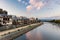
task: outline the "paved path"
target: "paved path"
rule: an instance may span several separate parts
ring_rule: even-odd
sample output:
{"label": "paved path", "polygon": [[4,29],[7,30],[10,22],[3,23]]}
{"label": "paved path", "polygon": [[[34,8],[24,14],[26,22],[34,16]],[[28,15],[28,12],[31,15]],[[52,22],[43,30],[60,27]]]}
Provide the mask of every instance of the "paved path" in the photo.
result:
{"label": "paved path", "polygon": [[[27,32],[36,27],[42,24],[43,23],[36,23],[29,25],[17,28],[13,29],[0,32],[0,40],[11,40],[16,37]],[[30,26],[31,26],[31,27],[30,28]]]}
{"label": "paved path", "polygon": [[[0,36],[5,35],[3,34],[8,34],[10,31],[11,33],[17,31],[19,29],[25,28],[29,26],[29,25],[26,26],[13,29],[0,32]],[[33,24],[30,25],[36,25],[37,23]]]}

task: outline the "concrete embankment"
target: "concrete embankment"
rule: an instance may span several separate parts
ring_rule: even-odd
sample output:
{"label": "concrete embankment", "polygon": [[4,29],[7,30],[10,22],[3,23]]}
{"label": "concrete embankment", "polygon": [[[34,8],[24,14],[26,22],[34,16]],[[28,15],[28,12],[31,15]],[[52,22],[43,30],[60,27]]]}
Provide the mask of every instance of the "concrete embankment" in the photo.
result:
{"label": "concrete embankment", "polygon": [[12,40],[19,36],[20,36],[25,33],[39,26],[43,24],[42,21],[41,23],[37,23],[29,25],[22,27],[10,30],[6,31],[0,33],[1,35],[0,36],[0,40]]}

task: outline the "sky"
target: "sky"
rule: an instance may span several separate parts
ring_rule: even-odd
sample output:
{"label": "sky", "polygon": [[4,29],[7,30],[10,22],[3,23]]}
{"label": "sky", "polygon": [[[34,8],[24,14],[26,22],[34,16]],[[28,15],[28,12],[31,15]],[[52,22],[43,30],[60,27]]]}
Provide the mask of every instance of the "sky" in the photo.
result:
{"label": "sky", "polygon": [[47,17],[60,16],[60,0],[0,0],[0,8],[2,8],[4,10],[8,11],[8,14],[11,15],[21,16],[32,17],[36,17],[40,18]]}

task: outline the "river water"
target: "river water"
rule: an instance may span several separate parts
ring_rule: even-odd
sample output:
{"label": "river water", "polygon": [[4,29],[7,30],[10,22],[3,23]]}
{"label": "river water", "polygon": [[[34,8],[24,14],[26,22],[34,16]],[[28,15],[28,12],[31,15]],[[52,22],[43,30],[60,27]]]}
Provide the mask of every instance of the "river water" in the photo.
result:
{"label": "river water", "polygon": [[44,24],[32,30],[21,36],[13,40],[60,40],[60,25],[58,24],[52,23],[44,22]]}

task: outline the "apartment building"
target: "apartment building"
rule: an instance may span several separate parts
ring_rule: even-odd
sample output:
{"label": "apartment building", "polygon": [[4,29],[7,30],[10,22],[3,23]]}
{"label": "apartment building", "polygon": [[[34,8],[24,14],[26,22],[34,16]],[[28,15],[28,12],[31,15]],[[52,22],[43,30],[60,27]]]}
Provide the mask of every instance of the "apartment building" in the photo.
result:
{"label": "apartment building", "polygon": [[6,10],[0,9],[0,24],[4,25],[9,24],[11,24],[10,20],[11,22],[11,15],[8,15],[8,12]]}

